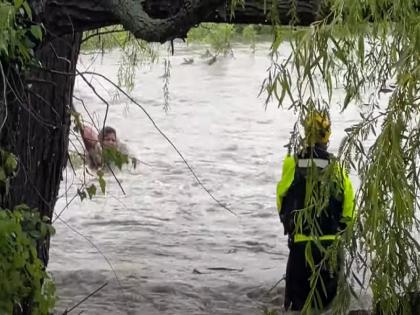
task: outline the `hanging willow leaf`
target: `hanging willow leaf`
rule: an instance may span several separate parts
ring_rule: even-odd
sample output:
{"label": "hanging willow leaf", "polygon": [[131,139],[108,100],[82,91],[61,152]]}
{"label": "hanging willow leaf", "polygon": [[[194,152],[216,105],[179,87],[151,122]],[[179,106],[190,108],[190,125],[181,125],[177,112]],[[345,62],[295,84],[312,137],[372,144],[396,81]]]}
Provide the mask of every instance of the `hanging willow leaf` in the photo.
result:
{"label": "hanging willow leaf", "polygon": [[[359,106],[363,112],[359,122],[346,126],[347,135],[340,145],[339,158],[343,165],[349,165],[361,180],[357,193],[357,219],[351,230],[352,237],[344,238],[343,246],[347,251],[346,265],[350,268],[343,277],[349,281],[354,270],[361,271],[364,277],[356,285],[369,287],[372,292],[373,302],[384,314],[409,314],[409,303],[404,298],[411,290],[420,288],[419,260],[420,210],[420,98],[420,68],[420,18],[417,1],[368,0],[364,1],[330,0],[325,2],[329,10],[328,17],[315,23],[312,27],[299,29],[288,38],[293,53],[279,64],[275,59],[270,69],[271,79],[265,82],[267,90],[274,91],[278,85],[282,93],[275,94],[280,106],[289,98],[292,104],[290,108],[300,117],[311,108],[332,108],[332,90],[339,94],[341,110],[344,116],[350,107]],[[351,292],[355,291],[351,283],[341,281],[341,290],[335,306],[345,305]],[[314,225],[311,230],[318,230],[309,209],[305,209],[297,223],[306,220]],[[271,54],[275,54],[284,47],[285,38],[276,37]],[[377,93],[392,82],[394,86],[389,97]],[[305,253],[309,264],[313,263],[309,250]],[[317,293],[312,291],[308,298],[317,300]],[[295,142],[293,149],[297,150],[300,144]],[[307,301],[305,311],[313,303]],[[320,207],[322,201],[313,199]]]}

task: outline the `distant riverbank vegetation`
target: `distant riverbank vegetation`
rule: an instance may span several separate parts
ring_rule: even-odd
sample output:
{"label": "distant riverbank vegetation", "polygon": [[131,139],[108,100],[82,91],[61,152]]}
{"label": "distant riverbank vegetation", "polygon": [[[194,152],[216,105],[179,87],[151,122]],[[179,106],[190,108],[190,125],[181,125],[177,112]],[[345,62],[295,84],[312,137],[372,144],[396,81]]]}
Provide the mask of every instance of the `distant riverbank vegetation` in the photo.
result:
{"label": "distant riverbank vegetation", "polygon": [[[252,54],[255,51],[257,42],[272,41],[274,37],[288,38],[291,33],[290,27],[278,26],[275,27],[262,25],[236,25],[224,23],[219,24],[213,23],[203,23],[188,32],[185,42],[189,45],[199,44],[203,46],[203,56],[207,58],[206,62],[210,65],[215,62],[218,57],[232,55],[234,44],[248,45]],[[135,69],[139,66],[156,62],[158,60],[160,44],[146,43],[148,42],[136,38],[130,33],[126,31],[120,26],[111,26],[97,30],[85,32],[81,48],[82,54],[103,53],[112,49],[120,49],[122,52],[119,62],[120,66],[118,72],[118,84],[130,91],[134,88]],[[170,66],[170,62],[166,60],[164,78],[168,78]],[[168,47],[171,54],[173,46],[170,42]]]}
{"label": "distant riverbank vegetation", "polygon": [[[209,46],[215,53],[224,53],[230,50],[233,43],[239,43],[249,45],[253,51],[257,42],[262,41],[272,41],[274,32],[282,32],[285,37],[290,32],[290,28],[286,27],[277,28],[273,32],[273,27],[264,25],[242,25],[207,23],[203,23],[189,31],[185,40],[187,44],[191,44],[198,43]],[[120,26],[112,26],[97,30],[85,32],[82,44],[82,51],[87,52],[92,51],[112,49],[117,47],[123,48],[134,41],[139,43],[137,47],[149,52],[149,57],[153,46],[141,40],[135,39],[133,35],[126,31]]]}

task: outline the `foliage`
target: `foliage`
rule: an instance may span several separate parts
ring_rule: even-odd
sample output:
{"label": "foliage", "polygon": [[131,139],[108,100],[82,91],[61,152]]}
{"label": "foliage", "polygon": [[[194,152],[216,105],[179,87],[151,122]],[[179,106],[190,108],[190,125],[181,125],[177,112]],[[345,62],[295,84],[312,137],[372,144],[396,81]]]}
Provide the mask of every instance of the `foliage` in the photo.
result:
{"label": "foliage", "polygon": [[[127,164],[131,164],[135,169],[137,165],[137,159],[133,157],[129,157],[129,155],[120,151],[119,149],[111,148],[103,148],[101,152],[102,155],[103,167],[97,170],[96,173],[100,191],[105,195],[106,187],[106,180],[104,179],[105,171],[108,170],[112,170],[116,166],[120,170]],[[87,188],[84,183],[79,189],[78,187],[77,193],[82,200],[88,197],[91,199],[96,195],[98,189],[96,185],[92,183]],[[78,152],[69,152],[69,159],[72,167],[76,169],[82,167],[86,166],[85,156]]]}
{"label": "foliage", "polygon": [[[272,38],[273,28],[263,25],[243,25],[207,23],[201,23],[199,26],[190,30],[187,37],[187,41],[189,44],[194,43],[200,43],[211,46],[210,47],[212,55],[226,55],[232,52],[232,47],[233,43],[243,43],[249,45],[252,51],[255,51],[256,43],[260,41],[270,40]],[[285,39],[289,39],[290,28],[282,26],[276,26],[275,31]]]}
{"label": "foliage", "polygon": [[32,13],[27,1],[22,0],[14,1],[0,0],[0,61],[5,62],[15,61],[21,66],[32,62],[34,53],[33,50],[36,44],[40,42],[42,38],[42,26],[32,23]]}
{"label": "foliage", "polygon": [[134,88],[135,70],[146,63],[153,63],[157,60],[158,56],[152,45],[144,41],[135,38],[130,32],[127,38],[122,47],[123,53],[121,56],[120,67],[118,71],[118,81],[119,85],[126,87],[130,91]]}
{"label": "foliage", "polygon": [[[111,26],[96,30],[85,32],[81,48],[83,52],[88,53],[98,51],[104,52],[114,48],[120,48],[124,50],[123,58],[120,63],[127,66],[131,64],[134,66],[141,65],[145,62],[152,62],[156,61],[158,56],[156,51],[151,44],[141,40],[135,39],[132,34],[122,29],[121,26]],[[271,27],[260,25],[237,25],[222,23],[201,23],[199,26],[192,29],[188,32],[187,39],[187,43],[201,43],[210,45],[215,54],[227,54],[231,52],[232,43],[236,41],[248,43],[253,50],[257,41],[263,39],[269,39],[272,32]],[[282,27],[285,35],[289,30]],[[118,75],[125,72],[122,68]]]}
{"label": "foliage", "polygon": [[235,33],[234,26],[231,24],[201,24],[200,26],[189,31],[187,39],[188,42],[197,42],[202,43],[209,44],[211,48],[214,56],[223,55],[225,56],[232,52],[232,47],[231,45],[232,39]]}
{"label": "foliage", "polygon": [[117,168],[121,170],[122,166],[129,163],[128,155],[123,153],[119,150],[114,148],[103,148],[102,152],[104,163],[107,165],[113,165],[117,166]]}
{"label": "foliage", "polygon": [[[120,171],[125,164],[131,164],[133,168],[137,168],[137,160],[135,157],[131,157],[127,154],[123,152],[119,149],[111,148],[103,148],[101,152],[102,156],[103,166],[96,171],[96,175],[98,182],[100,191],[105,195],[106,187],[106,182],[104,178],[105,172],[110,169],[112,173],[115,165]],[[69,160],[72,168],[77,169],[77,168],[86,167],[86,159],[85,155],[74,151],[69,153]],[[77,193],[82,200],[88,197],[91,199],[96,195],[97,191],[97,186],[93,183],[86,187],[83,179],[83,183],[79,189],[78,187]],[[84,172],[86,172],[86,168],[84,168]]]}
{"label": "foliage", "polygon": [[9,190],[10,182],[10,178],[14,176],[17,165],[16,157],[11,153],[0,149],[0,200],[2,200],[8,194]]}
{"label": "foliage", "polygon": [[111,26],[91,31],[84,32],[81,46],[81,50],[85,52],[95,51],[99,50],[103,52],[112,49],[116,47],[122,47],[129,37],[129,33],[119,26]]}
{"label": "foliage", "polygon": [[256,48],[257,32],[254,26],[254,25],[248,25],[242,29],[242,35],[245,41],[250,43],[251,48],[254,53]]}
{"label": "foliage", "polygon": [[[55,290],[54,285],[37,254],[37,249],[50,235],[54,234],[54,230],[50,224],[48,218],[41,219],[37,210],[31,209],[24,205],[19,205],[12,211],[0,208],[0,314],[12,314],[17,308],[21,308],[23,304],[29,304],[33,314],[48,314],[54,305],[55,299]],[[9,181],[15,175],[17,164],[16,157],[10,153],[0,149],[0,194],[2,201],[6,198],[9,192]]]}
{"label": "foliage", "polygon": [[53,282],[49,275],[45,270],[42,262],[37,256],[37,243],[45,241],[46,237],[53,234],[54,230],[48,222],[48,218],[41,219],[38,212],[23,205],[17,207],[12,211],[5,209],[0,209],[0,314],[12,314],[14,308],[20,307],[22,303],[30,303],[34,314],[48,314],[54,305],[55,299],[55,290]]}
{"label": "foliage", "polygon": [[146,63],[152,63],[156,61],[158,57],[157,51],[153,47],[152,45],[142,40],[136,38],[130,33],[126,31],[120,26],[112,26],[92,31],[85,32],[81,47],[82,51],[90,53],[100,50],[103,54],[107,50],[115,48],[120,48],[122,51],[119,62],[120,66],[118,72],[118,84],[130,91],[134,88],[134,84],[136,69],[140,66]]}
{"label": "foliage", "polygon": [[[275,32],[272,48],[273,63],[263,87],[268,92],[268,99],[275,97],[280,106],[289,106],[285,100],[290,99],[291,107],[301,117],[315,108],[332,108],[335,93],[345,92],[339,110],[344,111],[351,105],[358,105],[361,109],[361,121],[346,130],[347,134],[340,147],[339,158],[343,164],[357,173],[361,181],[357,194],[358,216],[351,235],[343,239],[343,246],[347,247],[346,277],[354,270],[362,270],[366,276],[366,282],[372,291],[374,304],[387,314],[409,314],[407,297],[408,292],[417,291],[420,286],[420,245],[416,239],[420,229],[419,213],[420,209],[420,169],[418,164],[420,159],[420,99],[419,95],[420,75],[420,16],[414,1],[367,0],[363,1],[328,0],[326,4],[330,9],[328,15],[308,28],[302,28],[294,31],[290,43],[293,52],[284,61],[277,56],[284,39]],[[344,293],[337,300],[336,307],[348,304],[349,294],[354,288],[343,282],[340,287]],[[385,106],[379,105],[378,100],[386,84],[391,85],[389,98]],[[299,143],[295,135],[291,144],[297,150]],[[368,148],[367,139],[373,139],[373,144]],[[398,300],[402,301],[402,309],[398,309]]]}

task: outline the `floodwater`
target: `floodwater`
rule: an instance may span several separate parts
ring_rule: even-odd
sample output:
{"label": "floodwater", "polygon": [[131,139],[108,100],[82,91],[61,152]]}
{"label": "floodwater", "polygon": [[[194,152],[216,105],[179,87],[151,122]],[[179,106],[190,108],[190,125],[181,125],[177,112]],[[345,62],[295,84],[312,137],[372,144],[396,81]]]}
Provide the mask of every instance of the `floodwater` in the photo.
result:
{"label": "floodwater", "polygon": [[[258,44],[255,54],[244,46],[234,47],[234,57],[221,58],[211,65],[199,56],[205,51],[205,47],[188,47],[184,44],[176,44],[174,57],[170,55],[169,110],[165,113],[163,87],[165,82],[163,62],[142,66],[138,72],[132,96],[145,108],[162,131],[169,137],[213,195],[236,214],[231,213],[217,204],[197,182],[178,154],[156,129],[141,109],[123,97],[115,98],[115,89],[99,76],[86,75],[88,80],[109,103],[107,123],[117,129],[118,136],[141,161],[136,170],[132,168],[116,173],[124,193],[115,179],[108,174],[106,197],[100,193],[91,200],[74,199],[55,223],[56,233],[51,242],[49,269],[56,281],[58,297],[57,314],[69,309],[105,283],[105,287],[71,312],[81,314],[262,314],[264,307],[279,309],[283,299],[284,281],[274,286],[284,275],[288,252],[287,241],[280,224],[275,204],[275,188],[281,173],[281,163],[295,119],[294,114],[271,103],[265,110],[263,97],[258,98],[258,93],[270,62],[268,55],[269,43]],[[98,72],[116,82],[120,52],[116,51],[101,56],[81,56],[78,69]],[[82,99],[96,121],[102,121],[107,107],[79,77],[75,87],[75,95]],[[330,150],[336,153],[345,129],[358,120],[358,110],[350,109],[343,115],[336,110],[332,112],[333,128]],[[70,167],[64,174],[61,191],[63,195],[56,204],[56,213],[60,212],[72,198],[80,181],[81,169],[74,174]],[[342,92],[337,89],[332,101],[337,103],[342,100]],[[89,120],[80,102],[75,101],[76,108]],[[184,65],[184,58],[193,58],[193,63]],[[288,48],[284,46],[284,54],[288,55]]]}

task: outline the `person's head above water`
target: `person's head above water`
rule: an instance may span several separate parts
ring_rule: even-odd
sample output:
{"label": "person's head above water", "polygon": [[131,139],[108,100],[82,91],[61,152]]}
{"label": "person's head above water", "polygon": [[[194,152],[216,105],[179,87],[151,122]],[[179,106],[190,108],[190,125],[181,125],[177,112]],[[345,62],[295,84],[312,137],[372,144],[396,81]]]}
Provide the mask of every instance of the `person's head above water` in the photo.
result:
{"label": "person's head above water", "polygon": [[117,148],[117,139],[116,130],[109,126],[105,126],[100,132],[98,136],[101,146],[105,148]]}
{"label": "person's head above water", "polygon": [[329,115],[327,111],[320,111],[316,110],[308,113],[306,117],[303,121],[303,124],[305,136],[305,145],[312,147],[317,146],[327,147],[328,145],[331,134],[331,124]]}

